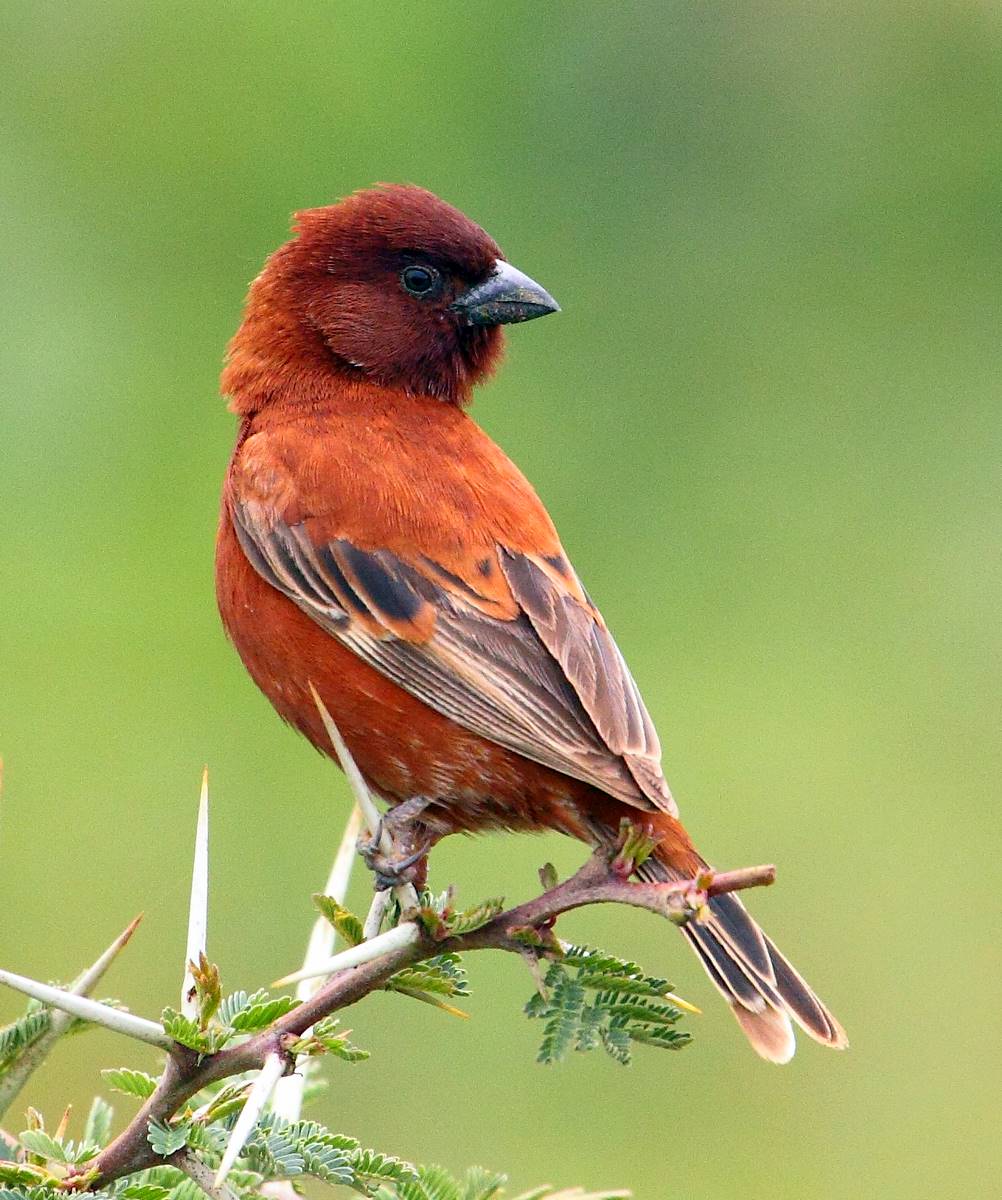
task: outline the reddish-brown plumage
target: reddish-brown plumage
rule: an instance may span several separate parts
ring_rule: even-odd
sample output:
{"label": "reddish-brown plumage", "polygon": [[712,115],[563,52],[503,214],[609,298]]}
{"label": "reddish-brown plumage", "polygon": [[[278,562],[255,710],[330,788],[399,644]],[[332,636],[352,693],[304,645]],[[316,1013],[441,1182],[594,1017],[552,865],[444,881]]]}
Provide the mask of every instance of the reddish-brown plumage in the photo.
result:
{"label": "reddish-brown plumage", "polygon": [[[222,385],[242,423],[224,489],[217,553],[217,592],[225,625],[252,677],[281,715],[328,755],[333,753],[308,688],[314,684],[371,787],[391,805],[418,796],[431,801],[421,819],[435,838],[454,831],[555,829],[593,845],[611,839],[625,815],[651,824],[661,841],[648,869],[655,878],[687,877],[704,864],[679,821],[661,771],[658,739],[622,658],[568,562],[546,511],[523,475],[463,411],[473,385],[493,367],[501,351],[501,324],[553,311],[556,305],[538,286],[506,265],[496,244],[467,218],[420,188],[381,188],[297,217],[298,237],[274,254],[251,289],[243,323],[232,343]],[[844,1045],[842,1031],[732,897],[720,897],[708,926],[685,932],[759,1053],[782,1062],[793,1052],[790,1014],[820,1041]]]}

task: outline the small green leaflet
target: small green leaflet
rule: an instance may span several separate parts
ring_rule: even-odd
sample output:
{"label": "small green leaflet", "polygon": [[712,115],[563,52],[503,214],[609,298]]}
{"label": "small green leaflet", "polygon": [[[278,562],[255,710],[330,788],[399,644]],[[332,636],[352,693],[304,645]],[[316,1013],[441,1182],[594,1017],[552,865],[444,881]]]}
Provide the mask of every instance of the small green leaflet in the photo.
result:
{"label": "small green leaflet", "polygon": [[356,946],[364,940],[363,925],[357,916],[331,897],[318,892],[312,898],[315,906],[334,928],[348,946]]}
{"label": "small green leaflet", "polygon": [[124,1188],[120,1194],[121,1200],[167,1200],[171,1190],[160,1185],[147,1183]]}
{"label": "small green leaflet", "polygon": [[129,1095],[144,1099],[152,1095],[158,1082],[153,1077],[143,1072],[124,1067],[115,1069],[106,1069],[101,1072],[111,1089]]}
{"label": "small green leaflet", "polygon": [[88,1141],[75,1142],[59,1140],[39,1128],[19,1133],[18,1139],[22,1146],[30,1153],[51,1161],[67,1164],[79,1163],[93,1157],[100,1147]]}
{"label": "small green leaflet", "polygon": [[496,917],[504,909],[504,897],[496,897],[485,901],[464,911],[448,915],[445,922],[449,935],[457,935],[469,933],[484,926]]}
{"label": "small green leaflet", "polygon": [[190,1131],[190,1122],[182,1121],[174,1125],[164,1125],[155,1121],[150,1121],[147,1136],[152,1149],[159,1155],[166,1158],[175,1153],[187,1145]]}
{"label": "small green leaflet", "polygon": [[630,1063],[633,1043],[643,1043],[666,1049],[679,1049],[690,1041],[690,1034],[672,1028],[684,1015],[678,1008],[662,999],[671,990],[667,980],[646,976],[636,964],[586,947],[570,946],[561,959],[549,965],[541,991],[532,996],[524,1008],[528,1017],[545,1020],[538,1061],[548,1064],[560,1061],[572,1050],[586,1052],[600,1046],[623,1066]]}
{"label": "small green leaflet", "polygon": [[263,1029],[298,1006],[300,1001],[288,996],[281,996],[272,1000],[250,1005],[235,1014],[230,1024],[231,1028],[238,1032],[250,1032]]}
{"label": "small green leaflet", "polygon": [[83,1136],[83,1142],[102,1148],[110,1140],[111,1124],[113,1117],[113,1109],[107,1102],[100,1097],[95,1097],[93,1101],[86,1120]]}
{"label": "small green leaflet", "polygon": [[163,1010],[161,1021],[165,1032],[178,1043],[203,1054],[212,1054],[221,1049],[232,1036],[231,1031],[214,1027],[203,1030],[199,1027],[198,1023],[182,1015],[172,1008],[168,1007]]}
{"label": "small green leaflet", "polygon": [[0,1068],[9,1060],[16,1058],[42,1035],[50,1026],[50,1010],[35,1008],[8,1025],[0,1028]]}

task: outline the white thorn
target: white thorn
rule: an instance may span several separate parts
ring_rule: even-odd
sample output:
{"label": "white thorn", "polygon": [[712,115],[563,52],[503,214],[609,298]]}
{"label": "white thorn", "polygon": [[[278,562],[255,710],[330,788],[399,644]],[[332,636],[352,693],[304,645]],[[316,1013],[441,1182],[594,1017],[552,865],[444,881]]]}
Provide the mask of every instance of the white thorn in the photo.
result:
{"label": "white thorn", "polygon": [[370,909],[363,926],[363,934],[364,940],[369,941],[378,935],[387,909],[390,902],[391,894],[390,890],[380,890],[375,892]]}
{"label": "white thorn", "polygon": [[[74,1017],[62,1010],[57,1010],[52,1013],[48,1029],[10,1065],[7,1071],[0,1078],[0,1119],[34,1071],[48,1055],[54,1044],[66,1031]],[[109,946],[92,965],[80,974],[70,987],[69,993],[79,996],[87,996],[99,982],[112,962],[130,939],[142,917],[138,915]]]}
{"label": "white thorn", "polygon": [[419,927],[407,921],[355,947],[349,948],[319,964],[293,973],[274,982],[273,987],[282,986],[305,979],[332,973],[365,964],[393,951],[412,944],[420,938]]}
{"label": "white thorn", "polygon": [[[359,806],[362,811],[372,836],[379,838],[379,849],[386,854],[392,851],[392,842],[386,830],[382,827],[380,814],[373,801],[367,785],[334,721],[311,681],[309,687],[320,716]],[[412,884],[405,884],[394,889],[394,894],[403,908],[416,907],[418,899],[416,890]]]}
{"label": "white thorn", "polygon": [[[356,859],[356,845],[363,818],[360,807],[356,804],[352,810],[323,893],[342,905],[345,901],[353,865]],[[325,917],[320,916],[314,923],[303,964],[304,968],[311,967],[326,960],[332,954],[336,940],[336,930]],[[297,999],[308,1000],[320,986],[305,978],[297,989]]]}
{"label": "white thorn", "polygon": [[208,771],[203,769],[196,828],[184,975],[181,993],[181,1014],[191,1019],[196,1019],[198,1015],[198,1003],[194,979],[191,970],[191,963],[198,964],[207,947],[208,873]]}
{"label": "white thorn", "polygon": [[0,969],[0,983],[12,988],[79,1018],[167,1050],[173,1049],[174,1042],[159,1024],[73,993]]}
{"label": "white thorn", "polygon": [[309,685],[314,701],[359,807],[373,837],[377,836],[380,830],[380,814],[372,799],[367,785],[337,727],[311,681]]}
{"label": "white thorn", "polygon": [[256,1079],[232,1131],[214,1179],[214,1187],[221,1187],[253,1130],[286,1066],[285,1060],[279,1054],[271,1054],[266,1059]]}
{"label": "white thorn", "polygon": [[[323,892],[340,904],[344,904],[356,855],[356,845],[363,819],[361,810],[356,803],[352,809]],[[309,1060],[305,1060],[297,1071],[280,1079],[274,1093],[271,1110],[289,1122],[298,1121],[301,1114]],[[308,970],[325,961],[333,954],[336,938],[336,932],[330,922],[320,915],[314,923],[303,962],[303,969]],[[299,980],[296,990],[297,999],[305,1001],[311,998],[320,985],[315,976]],[[308,1036],[311,1030],[307,1029],[302,1036]]]}

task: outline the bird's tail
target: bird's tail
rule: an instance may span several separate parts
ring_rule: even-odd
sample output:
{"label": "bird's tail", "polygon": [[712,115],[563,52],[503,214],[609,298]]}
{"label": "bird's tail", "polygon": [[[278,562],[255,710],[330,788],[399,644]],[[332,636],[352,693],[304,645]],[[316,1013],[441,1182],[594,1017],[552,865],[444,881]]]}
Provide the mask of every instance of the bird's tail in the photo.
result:
{"label": "bird's tail", "polygon": [[[816,1041],[840,1049],[849,1045],[844,1030],[815,993],[755,922],[736,895],[731,893],[710,898],[706,919],[690,921],[681,929],[716,988],[724,996],[753,1048],[762,1057],[777,1064],[790,1061],[796,1047],[791,1019]],[[668,882],[692,878],[695,870],[679,868],[680,833],[689,849],[688,839],[673,817],[659,817],[654,833],[661,833],[660,825],[664,821],[666,835],[636,874],[647,881]],[[703,863],[690,848],[686,868]]]}

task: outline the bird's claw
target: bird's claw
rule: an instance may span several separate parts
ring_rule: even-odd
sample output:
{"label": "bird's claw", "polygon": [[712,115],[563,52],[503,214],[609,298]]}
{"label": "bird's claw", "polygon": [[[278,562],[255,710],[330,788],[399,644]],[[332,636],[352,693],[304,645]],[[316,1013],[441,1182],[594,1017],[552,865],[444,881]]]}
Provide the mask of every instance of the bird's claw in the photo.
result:
{"label": "bird's claw", "polygon": [[419,808],[416,800],[403,803],[381,818],[376,834],[364,833],[358,839],[358,852],[373,875],[375,890],[380,891],[410,883],[423,887],[426,868],[425,860],[434,840],[425,833],[419,837],[414,818],[428,803],[422,799]]}

